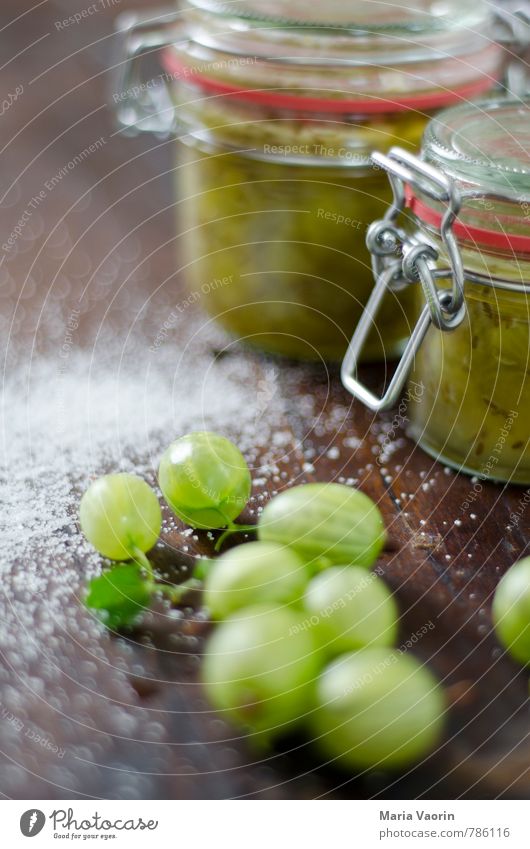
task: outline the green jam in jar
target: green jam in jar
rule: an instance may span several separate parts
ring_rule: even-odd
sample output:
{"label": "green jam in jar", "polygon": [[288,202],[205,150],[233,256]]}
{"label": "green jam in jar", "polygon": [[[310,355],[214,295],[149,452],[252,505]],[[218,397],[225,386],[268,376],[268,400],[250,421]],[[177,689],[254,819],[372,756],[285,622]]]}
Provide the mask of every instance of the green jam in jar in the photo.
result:
{"label": "green jam in jar", "polygon": [[[206,153],[180,145],[178,170],[181,228],[186,230],[185,243],[188,281],[193,291],[207,292],[203,302],[207,310],[243,342],[287,356],[331,360],[340,359],[374,285],[369,256],[365,246],[366,230],[373,217],[380,217],[390,198],[386,179],[378,172],[355,174],[350,168],[332,164],[319,166],[261,160],[236,153]],[[397,356],[414,320],[412,293],[408,290],[386,301],[367,349],[368,360]]]}
{"label": "green jam in jar", "polygon": [[455,330],[445,333],[431,326],[418,352],[412,377],[415,389],[409,408],[410,434],[431,454],[444,462],[480,477],[522,483],[530,483],[530,433],[528,422],[530,407],[530,298],[523,294],[519,296],[470,282],[466,288],[466,318]]}
{"label": "green jam in jar", "polygon": [[[374,11],[370,2],[329,0],[324,10],[299,2],[243,0],[235,6],[212,0],[189,0],[184,6],[186,40],[165,49],[164,63],[174,110],[177,139],[177,204],[179,224],[179,252],[193,297],[241,341],[281,355],[313,359],[340,360],[374,285],[370,257],[365,245],[368,224],[382,215],[392,196],[385,175],[370,163],[370,152],[397,144],[416,150],[428,118],[437,106],[490,87],[500,63],[500,53],[489,32],[489,9],[473,0],[448,0],[443,9],[432,0],[379,10],[382,18],[369,22]],[[407,290],[391,294],[378,316],[364,355],[367,360],[392,358],[400,353],[416,318],[412,293]],[[469,29],[477,35],[470,48]]]}

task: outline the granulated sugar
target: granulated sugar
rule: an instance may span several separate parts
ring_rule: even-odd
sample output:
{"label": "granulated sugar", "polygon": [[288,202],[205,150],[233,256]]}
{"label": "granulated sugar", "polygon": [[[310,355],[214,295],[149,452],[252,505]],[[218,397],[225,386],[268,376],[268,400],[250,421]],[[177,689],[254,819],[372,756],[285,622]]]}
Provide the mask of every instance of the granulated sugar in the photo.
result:
{"label": "granulated sugar", "polygon": [[[267,447],[277,445],[276,457],[289,450],[289,441],[283,428],[281,396],[274,390],[274,374],[270,369],[262,379],[256,360],[230,355],[216,358],[212,350],[225,338],[215,330],[178,349],[173,343],[155,352],[125,352],[117,345],[98,357],[93,351],[72,352],[66,360],[47,358],[20,366],[6,381],[2,407],[3,457],[0,484],[0,508],[2,532],[1,571],[9,572],[14,561],[25,564],[19,580],[28,593],[43,592],[49,579],[43,560],[61,570],[65,585],[69,585],[68,561],[73,549],[84,554],[87,575],[97,570],[100,558],[86,545],[75,523],[79,496],[94,476],[111,471],[132,471],[153,481],[160,455],[169,442],[191,430],[212,429],[236,439],[259,479],[266,482],[267,463],[274,458]],[[263,403],[264,379],[267,383],[267,404]]]}

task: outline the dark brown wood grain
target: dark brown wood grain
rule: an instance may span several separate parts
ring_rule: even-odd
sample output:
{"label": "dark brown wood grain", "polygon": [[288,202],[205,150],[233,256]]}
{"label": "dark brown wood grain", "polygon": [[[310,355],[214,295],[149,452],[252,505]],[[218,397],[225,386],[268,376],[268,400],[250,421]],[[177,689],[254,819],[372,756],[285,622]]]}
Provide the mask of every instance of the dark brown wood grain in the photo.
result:
{"label": "dark brown wood grain", "polygon": [[[161,602],[130,637],[110,640],[103,634],[104,654],[94,638],[84,639],[87,615],[77,601],[83,582],[83,564],[74,550],[80,584],[72,588],[70,631],[43,635],[33,668],[17,669],[0,656],[2,688],[18,689],[27,727],[41,727],[66,752],[60,760],[21,735],[18,750],[4,751],[0,722],[0,792],[7,798],[175,798],[458,797],[527,797],[530,790],[530,750],[526,675],[500,651],[491,630],[490,607],[495,585],[508,566],[529,550],[529,516],[509,531],[509,514],[517,506],[524,490],[487,484],[473,509],[461,509],[470,490],[470,479],[446,470],[406,438],[406,422],[395,435],[396,450],[383,462],[377,462],[385,425],[393,414],[375,417],[349,398],[336,373],[317,366],[281,363],[279,369],[285,427],[291,434],[285,467],[290,478],[326,480],[352,479],[382,507],[392,541],[382,560],[385,577],[395,591],[402,611],[401,638],[403,642],[431,623],[413,650],[441,676],[452,706],[446,741],[427,763],[403,776],[351,776],[324,764],[303,737],[284,740],[275,752],[257,755],[238,734],[211,714],[197,680],[203,636],[209,631],[196,597],[177,619]],[[43,219],[45,228],[10,263],[11,276],[24,281],[34,260],[39,282],[21,313],[16,293],[3,303],[3,314],[17,317],[16,337],[7,342],[5,366],[12,369],[15,348],[17,359],[46,353],[51,331],[39,319],[49,293],[46,283],[59,275],[69,282],[65,315],[85,284],[83,265],[87,256],[92,270],[133,232],[150,263],[129,282],[129,293],[147,296],[151,304],[164,303],[164,286],[174,269],[172,153],[171,140],[117,136],[107,101],[117,40],[112,34],[112,18],[118,11],[151,4],[122,2],[61,33],[52,22],[87,5],[82,2],[46,2],[31,10],[30,2],[3,0],[0,19],[1,86],[6,93],[23,83],[25,96],[1,118],[0,171],[2,188],[15,181],[19,200],[2,210],[2,242],[29,198],[77,152],[103,136],[103,147],[49,196]],[[78,343],[90,348],[105,311],[117,337],[132,318],[120,297],[113,304],[93,302],[80,323]],[[184,573],[193,553],[211,552],[211,542],[203,533],[184,556],[184,539],[178,530],[166,535],[166,547],[156,552],[156,565],[170,576]],[[76,248],[64,262],[46,239],[64,220]],[[5,577],[0,610],[20,591],[23,559],[13,575]],[[44,693],[34,692],[28,684],[44,663],[58,670]],[[252,360],[258,376],[268,360],[235,346],[225,356]],[[54,707],[54,686],[70,706],[66,716]],[[314,472],[303,471],[304,451],[312,449]],[[311,415],[299,401],[307,394],[314,399]],[[368,369],[365,378],[376,383],[382,379],[377,369]],[[120,732],[131,718],[131,735]],[[177,278],[170,283],[176,292],[183,282]],[[21,624],[19,640],[29,639]],[[146,318],[146,339],[152,330]],[[86,202],[75,204],[88,191]]]}

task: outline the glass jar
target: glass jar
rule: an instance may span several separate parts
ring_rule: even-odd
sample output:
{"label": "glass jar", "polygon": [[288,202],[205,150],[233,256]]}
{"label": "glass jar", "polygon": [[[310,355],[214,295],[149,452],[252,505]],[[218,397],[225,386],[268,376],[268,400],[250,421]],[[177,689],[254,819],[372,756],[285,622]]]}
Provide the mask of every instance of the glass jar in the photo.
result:
{"label": "glass jar", "polygon": [[[420,160],[398,149],[376,159],[395,180],[396,200],[384,220],[373,225],[368,236],[379,274],[373,298],[354,336],[343,365],[344,384],[375,411],[393,405],[410,373],[407,396],[410,435],[430,454],[453,467],[479,477],[530,484],[530,244],[530,101],[492,99],[442,111],[426,128]],[[385,395],[379,400],[356,379],[356,367],[370,321],[389,288],[398,280],[415,294],[421,316]],[[398,213],[405,213],[402,227]]]}
{"label": "glass jar", "polygon": [[[176,167],[179,249],[184,256],[188,285],[198,301],[239,339],[269,351],[295,357],[337,359],[343,356],[352,325],[358,321],[374,282],[365,240],[368,223],[381,215],[390,197],[386,175],[369,161],[371,151],[399,144],[414,152],[429,116],[440,106],[465,100],[492,87],[499,78],[504,52],[493,39],[490,4],[469,0],[407,0],[396,5],[370,0],[331,0],[321,5],[299,0],[241,0],[237,3],[214,0],[187,0],[179,12],[178,24],[171,15],[159,40],[152,26],[143,42],[133,30],[130,52],[136,55],[163,44],[163,80],[170,97],[131,84],[130,72],[123,84],[124,99],[119,103],[122,122],[129,127],[172,130],[177,134]],[[415,318],[414,293],[408,288],[391,292],[363,351],[367,360],[399,355]]]}

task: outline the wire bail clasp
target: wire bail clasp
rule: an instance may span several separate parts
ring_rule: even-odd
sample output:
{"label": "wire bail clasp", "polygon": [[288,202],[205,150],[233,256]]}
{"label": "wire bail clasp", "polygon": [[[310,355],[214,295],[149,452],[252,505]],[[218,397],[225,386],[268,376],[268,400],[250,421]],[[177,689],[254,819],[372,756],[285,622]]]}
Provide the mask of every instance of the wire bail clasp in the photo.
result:
{"label": "wire bail clasp", "polygon": [[[437,169],[401,148],[395,147],[387,154],[375,153],[371,156],[373,163],[387,172],[393,191],[393,199],[383,219],[372,224],[369,228],[366,241],[371,254],[375,285],[349,346],[342,365],[341,376],[345,388],[372,410],[378,411],[390,408],[399,400],[405,382],[423,338],[431,324],[443,331],[453,330],[463,321],[466,311],[464,296],[464,269],[458,244],[452,228],[461,208],[462,200],[459,190],[453,181]],[[377,314],[387,293],[397,291],[414,283],[421,285],[426,303],[405,348],[391,381],[382,397],[376,396],[357,379],[357,371],[366,339],[373,328]],[[440,223],[440,236],[449,260],[449,267],[438,268],[435,264],[439,257],[433,245],[412,236],[400,226],[398,220],[405,207],[407,186],[416,195],[422,195],[446,207]],[[451,289],[439,287],[436,281],[440,279],[452,279]]]}

